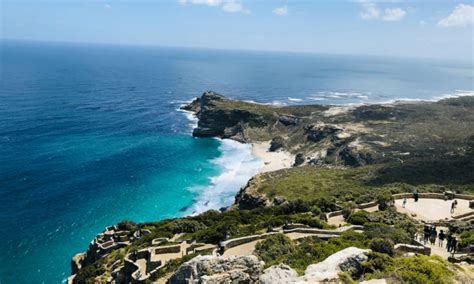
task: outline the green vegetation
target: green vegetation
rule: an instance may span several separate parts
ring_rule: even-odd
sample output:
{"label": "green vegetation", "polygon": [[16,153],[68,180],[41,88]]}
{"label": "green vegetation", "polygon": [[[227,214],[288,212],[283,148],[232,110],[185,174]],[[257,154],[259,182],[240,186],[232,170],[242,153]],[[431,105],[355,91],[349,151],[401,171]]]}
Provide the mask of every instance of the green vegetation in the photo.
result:
{"label": "green vegetation", "polygon": [[362,264],[365,270],[364,279],[368,279],[387,278],[392,279],[396,282],[407,283],[453,283],[453,272],[456,268],[451,264],[437,256],[432,256],[416,255],[412,257],[399,257],[393,258],[386,254],[374,252],[370,256],[369,261]]}
{"label": "green vegetation", "polygon": [[282,256],[295,252],[295,245],[292,240],[283,234],[277,234],[268,237],[264,241],[257,243],[255,250],[256,254],[258,254],[261,259],[267,263],[278,261]]}
{"label": "green vegetation", "polygon": [[[392,202],[391,194],[406,192],[413,192],[416,188],[417,192],[442,192],[453,189],[459,192],[474,192],[474,183],[472,177],[462,165],[473,171],[474,167],[465,163],[459,166],[459,172],[464,174],[461,178],[459,174],[453,174],[455,179],[447,178],[443,184],[429,183],[428,184],[431,175],[433,182],[439,182],[440,171],[445,167],[432,167],[430,171],[423,171],[423,178],[427,183],[419,183],[420,172],[407,165],[402,166],[389,164],[383,165],[372,165],[363,167],[340,169],[342,168],[322,168],[314,166],[306,166],[281,170],[260,175],[258,181],[254,182],[248,190],[272,199],[278,197],[288,200],[295,200],[302,199],[307,201],[323,199],[330,200],[337,200],[341,203],[348,202],[359,204],[377,200],[383,210]],[[451,180],[451,184],[447,183]]]}
{"label": "green vegetation", "polygon": [[461,239],[458,245],[459,248],[465,248],[469,246],[470,245],[474,245],[474,230],[468,230],[470,231],[465,231],[460,234],[460,237]]}

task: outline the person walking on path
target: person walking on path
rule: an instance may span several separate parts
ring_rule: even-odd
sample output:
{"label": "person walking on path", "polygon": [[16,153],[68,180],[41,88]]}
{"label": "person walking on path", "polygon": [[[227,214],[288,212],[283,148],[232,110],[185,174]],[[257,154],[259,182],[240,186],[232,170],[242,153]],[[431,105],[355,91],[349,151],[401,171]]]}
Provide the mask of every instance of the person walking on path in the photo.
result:
{"label": "person walking on path", "polygon": [[451,205],[451,208],[450,213],[453,214],[454,212],[455,206],[456,204],[454,200]]}
{"label": "person walking on path", "polygon": [[449,233],[447,237],[447,251],[450,252],[451,250],[453,238],[451,233]]}
{"label": "person walking on path", "polygon": [[443,243],[445,238],[446,238],[446,236],[443,230],[440,230],[440,232],[438,236],[439,240],[439,247],[443,247]]}
{"label": "person walking on path", "polygon": [[404,198],[403,201],[402,207],[405,208],[407,202],[407,198]]}
{"label": "person walking on path", "polygon": [[454,255],[457,249],[457,241],[456,237],[453,237],[451,247],[451,251],[452,255]]}
{"label": "person walking on path", "polygon": [[424,229],[424,233],[423,238],[424,236],[423,241],[425,245],[428,241],[430,236],[430,228],[427,226],[425,226]]}
{"label": "person walking on path", "polygon": [[437,231],[435,226],[434,225],[431,229],[430,234],[430,241],[431,245],[435,245],[437,236]]}

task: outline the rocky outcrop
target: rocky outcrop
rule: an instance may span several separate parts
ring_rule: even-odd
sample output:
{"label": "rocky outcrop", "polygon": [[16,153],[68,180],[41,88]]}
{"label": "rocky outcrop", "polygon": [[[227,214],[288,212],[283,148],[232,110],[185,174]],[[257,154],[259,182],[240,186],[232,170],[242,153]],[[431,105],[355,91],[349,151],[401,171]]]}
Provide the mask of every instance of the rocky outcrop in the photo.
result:
{"label": "rocky outcrop", "polygon": [[269,206],[271,203],[266,197],[259,194],[251,190],[253,188],[257,188],[257,185],[260,181],[259,174],[249,180],[246,186],[240,189],[235,198],[235,203],[240,210],[247,210],[256,208],[261,207]]}
{"label": "rocky outcrop", "polygon": [[205,92],[202,96],[181,109],[194,111],[197,115],[199,119],[198,123],[198,127],[194,129],[193,136],[198,137],[211,137],[230,138],[242,142],[248,142],[244,132],[245,127],[262,127],[268,124],[261,114],[244,109],[234,108],[226,109],[224,104],[230,100],[219,94],[214,92]]}
{"label": "rocky outcrop", "polygon": [[368,259],[369,250],[361,249],[354,247],[349,247],[330,256],[320,263],[311,265],[306,268],[303,279],[309,283],[313,283],[335,279],[337,279],[340,272],[346,272],[353,276],[357,277],[362,271],[361,263],[367,261]]}
{"label": "rocky outcrop", "polygon": [[294,166],[298,166],[302,165],[305,161],[305,159],[304,154],[300,153],[298,153],[295,157]]}
{"label": "rocky outcrop", "polygon": [[278,118],[279,122],[286,126],[294,126],[299,124],[299,118],[294,116],[287,115],[283,115]]}
{"label": "rocky outcrop", "polygon": [[225,257],[207,256],[198,256],[180,266],[178,270],[170,277],[167,283],[170,284],[187,284],[198,283],[205,284],[236,283],[258,283],[261,274],[263,269],[263,262],[259,261],[256,256]]}
{"label": "rocky outcrop", "polygon": [[340,133],[343,130],[339,128],[338,127],[330,125],[312,125],[305,127],[305,132],[307,135],[308,142],[309,141],[317,143],[328,137],[333,139],[336,138],[336,134]]}
{"label": "rocky outcrop", "polygon": [[280,136],[276,136],[278,137],[274,137],[271,141],[269,150],[270,152],[274,152],[284,147],[285,143],[284,144],[284,139]]}
{"label": "rocky outcrop", "polygon": [[299,277],[295,271],[286,265],[276,265],[266,269],[260,278],[260,283],[265,284],[279,284],[300,283],[298,284],[308,283],[337,282],[340,273],[345,271],[356,278],[362,273],[361,263],[368,260],[368,256],[369,250],[360,249],[355,247],[349,247],[330,256],[323,261],[317,264],[312,264],[307,267],[303,276]]}
{"label": "rocky outcrop", "polygon": [[280,265],[275,265],[270,267],[266,269],[260,278],[260,284],[283,284],[294,283],[298,281],[298,276],[297,272],[290,267],[281,263]]}

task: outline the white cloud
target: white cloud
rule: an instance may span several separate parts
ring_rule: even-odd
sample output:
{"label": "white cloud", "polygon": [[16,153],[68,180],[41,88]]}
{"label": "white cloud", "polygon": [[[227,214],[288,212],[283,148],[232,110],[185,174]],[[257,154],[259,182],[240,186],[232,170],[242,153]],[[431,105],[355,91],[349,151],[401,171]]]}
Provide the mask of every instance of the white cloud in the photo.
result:
{"label": "white cloud", "polygon": [[222,10],[226,12],[232,13],[236,13],[240,12],[245,13],[250,13],[250,10],[246,9],[243,5],[240,0],[178,0],[178,3],[182,5],[190,4],[199,5],[203,5],[213,7],[222,7]]}
{"label": "white cloud", "polygon": [[112,9],[112,6],[109,4],[104,4],[104,8],[107,9]]}
{"label": "white cloud", "polygon": [[419,23],[419,24],[423,26],[427,24],[426,23],[424,20],[420,20]]}
{"label": "white cloud", "polygon": [[402,19],[403,19],[407,12],[400,8],[394,8],[392,9],[385,9],[385,13],[382,19],[385,21],[398,21]]}
{"label": "white cloud", "polygon": [[363,10],[359,14],[362,19],[367,20],[372,20],[395,21],[399,21],[404,18],[407,12],[400,8],[387,8],[382,12],[374,1],[366,0],[361,0],[357,2],[359,2]]}
{"label": "white cloud", "polygon": [[474,6],[463,4],[459,4],[459,5],[455,7],[455,8],[451,14],[445,18],[441,19],[438,23],[438,26],[443,27],[465,27],[474,24]]}
{"label": "white cloud", "polygon": [[242,12],[243,13],[250,13],[250,11],[249,10],[244,8],[241,2],[236,0],[229,0],[223,5],[222,9],[227,12],[232,13]]}
{"label": "white cloud", "polygon": [[288,12],[288,7],[285,5],[286,6],[278,7],[272,10],[273,13],[279,16],[282,16],[287,14]]}
{"label": "white cloud", "polygon": [[379,18],[380,14],[380,10],[378,8],[375,3],[366,2],[362,2],[361,4],[363,8],[363,12],[359,13],[361,18],[366,20],[375,19]]}

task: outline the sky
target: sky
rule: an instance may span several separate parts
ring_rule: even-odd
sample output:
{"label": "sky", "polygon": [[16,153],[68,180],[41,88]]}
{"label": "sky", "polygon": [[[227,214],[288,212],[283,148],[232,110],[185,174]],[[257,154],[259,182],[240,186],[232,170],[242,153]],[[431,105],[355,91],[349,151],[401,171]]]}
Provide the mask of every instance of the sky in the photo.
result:
{"label": "sky", "polygon": [[324,0],[33,0],[0,0],[0,38],[25,40],[169,46],[301,52],[343,54],[355,54],[412,57],[452,58],[473,61],[474,55],[474,1],[430,0],[426,1]]}

